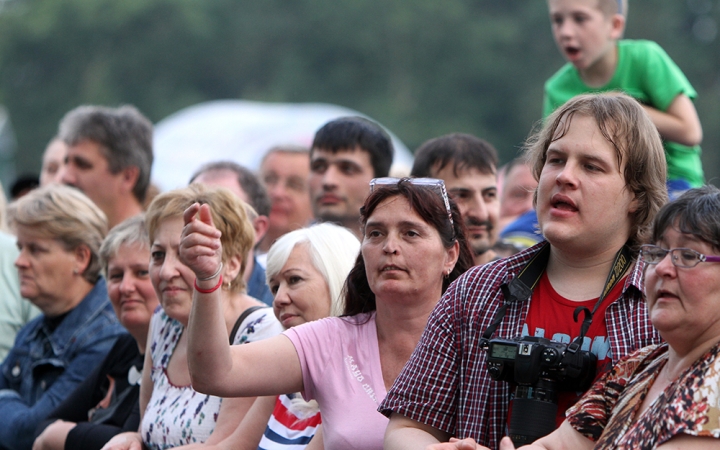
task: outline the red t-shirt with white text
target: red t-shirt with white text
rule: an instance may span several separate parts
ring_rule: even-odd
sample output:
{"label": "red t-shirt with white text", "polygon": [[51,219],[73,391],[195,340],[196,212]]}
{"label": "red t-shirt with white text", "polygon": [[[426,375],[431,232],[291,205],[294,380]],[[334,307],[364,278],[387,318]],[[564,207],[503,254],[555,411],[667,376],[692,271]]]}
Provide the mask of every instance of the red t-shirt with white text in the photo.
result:
{"label": "red t-shirt with white text", "polygon": [[[583,306],[592,311],[599,297],[584,301],[573,301],[565,298],[558,294],[552,286],[545,272],[533,292],[527,319],[522,332],[523,336],[543,337],[558,342],[569,344],[575,340],[580,333],[580,329],[585,316],[580,314],[576,323],[572,317],[577,307]],[[616,283],[594,315],[591,325],[583,340],[582,350],[588,350],[597,356],[596,378],[609,370],[612,366],[610,343],[604,318],[607,306],[620,297],[626,276]],[[559,392],[558,397],[558,412],[556,421],[558,428],[565,417],[565,411],[582,397],[583,392]]]}

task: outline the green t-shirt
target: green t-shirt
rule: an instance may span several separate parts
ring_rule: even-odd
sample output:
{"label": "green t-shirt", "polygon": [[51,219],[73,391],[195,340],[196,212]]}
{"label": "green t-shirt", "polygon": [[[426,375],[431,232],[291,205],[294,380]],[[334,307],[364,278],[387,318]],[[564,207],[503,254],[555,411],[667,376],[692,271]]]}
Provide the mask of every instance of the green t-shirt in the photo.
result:
{"label": "green t-shirt", "polygon": [[[620,40],[618,44],[618,65],[612,78],[605,86],[594,88],[587,86],[582,80],[576,68],[570,62],[565,65],[545,83],[545,92],[543,108],[543,118],[547,116],[575,95],[609,91],[622,91],[643,103],[665,112],[677,95],[684,94],[693,100],[698,95],[683,73],[662,48],[654,42],[645,40]],[[699,146],[688,147],[675,142],[663,141],[668,168],[668,180],[682,179],[689,182],[692,187],[703,186],[704,178],[700,156],[701,151]]]}

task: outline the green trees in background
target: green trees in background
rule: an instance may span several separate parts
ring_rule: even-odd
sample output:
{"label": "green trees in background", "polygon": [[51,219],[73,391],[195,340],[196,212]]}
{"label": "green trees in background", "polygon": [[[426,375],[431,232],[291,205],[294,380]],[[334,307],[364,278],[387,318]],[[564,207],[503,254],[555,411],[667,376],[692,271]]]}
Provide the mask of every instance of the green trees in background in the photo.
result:
{"label": "green trees in background", "polygon": [[[17,164],[20,171],[38,171],[40,154],[64,112],[82,103],[115,105],[132,102],[156,122],[183,107],[206,100],[229,98],[286,102],[327,102],[354,108],[384,123],[412,149],[430,137],[455,131],[474,133],[495,144],[504,162],[514,156],[541,111],[542,84],[563,62],[552,39],[544,0],[416,0],[412,2],[393,0],[266,0],[261,2],[242,0],[0,0],[0,101],[9,111],[18,142]],[[626,37],[654,39],[661,44],[683,69],[701,96],[696,104],[705,129],[704,162],[707,176],[719,176],[720,146],[720,36],[715,36],[720,19],[719,0],[664,1],[632,0]]]}

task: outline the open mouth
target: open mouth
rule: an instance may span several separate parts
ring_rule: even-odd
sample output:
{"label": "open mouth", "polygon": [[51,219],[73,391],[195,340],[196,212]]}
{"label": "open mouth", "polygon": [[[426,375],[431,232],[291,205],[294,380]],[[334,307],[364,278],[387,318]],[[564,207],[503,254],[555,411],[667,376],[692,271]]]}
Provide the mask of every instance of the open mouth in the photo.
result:
{"label": "open mouth", "polygon": [[393,271],[397,271],[404,270],[397,266],[389,265],[388,266],[384,266],[381,270],[381,272]]}
{"label": "open mouth", "polygon": [[577,212],[578,208],[577,207],[572,200],[565,196],[561,195],[555,195],[551,200],[551,207],[562,211],[566,211]]}
{"label": "open mouth", "polygon": [[576,58],[580,53],[580,49],[577,47],[571,46],[569,46],[564,48],[565,53],[571,58]]}
{"label": "open mouth", "polygon": [[573,212],[577,211],[577,208],[570,204],[566,202],[562,201],[557,201],[559,202],[553,202],[552,204],[553,208],[566,211],[573,211]]}

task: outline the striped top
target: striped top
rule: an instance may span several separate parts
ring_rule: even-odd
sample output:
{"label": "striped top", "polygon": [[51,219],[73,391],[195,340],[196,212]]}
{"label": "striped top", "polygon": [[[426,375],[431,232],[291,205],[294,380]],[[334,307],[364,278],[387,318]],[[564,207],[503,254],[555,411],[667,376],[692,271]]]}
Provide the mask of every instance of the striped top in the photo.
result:
{"label": "striped top", "polygon": [[307,418],[303,419],[298,418],[291,410],[291,398],[298,394],[290,394],[290,396],[286,395],[281,395],[277,397],[274,409],[259,445],[259,450],[300,450],[305,448],[309,443],[315,434],[318,426],[321,424],[321,416],[319,412]]}

